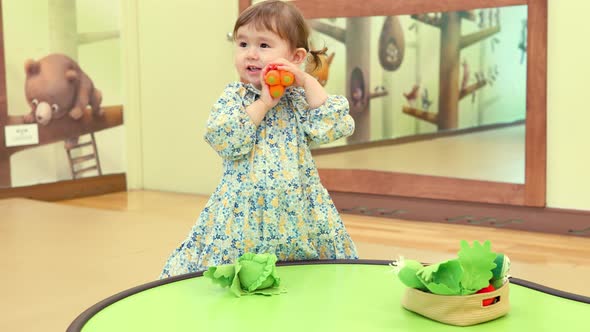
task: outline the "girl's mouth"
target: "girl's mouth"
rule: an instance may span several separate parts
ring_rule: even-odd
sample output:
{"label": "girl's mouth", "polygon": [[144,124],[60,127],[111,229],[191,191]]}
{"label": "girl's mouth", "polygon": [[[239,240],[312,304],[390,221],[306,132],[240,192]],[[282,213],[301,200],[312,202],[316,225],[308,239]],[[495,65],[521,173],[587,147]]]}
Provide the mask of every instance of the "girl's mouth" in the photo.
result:
{"label": "girl's mouth", "polygon": [[259,67],[251,66],[247,66],[247,68],[246,68],[249,73],[256,73],[260,72],[261,68]]}

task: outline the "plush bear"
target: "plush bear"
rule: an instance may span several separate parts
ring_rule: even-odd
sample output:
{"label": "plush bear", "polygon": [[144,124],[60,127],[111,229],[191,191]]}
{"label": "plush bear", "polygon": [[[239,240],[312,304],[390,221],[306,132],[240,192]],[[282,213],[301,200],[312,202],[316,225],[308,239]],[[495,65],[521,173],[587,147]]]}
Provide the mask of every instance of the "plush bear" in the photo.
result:
{"label": "plush bear", "polygon": [[37,61],[29,59],[25,63],[26,80],[25,85],[25,94],[32,111],[24,117],[27,123],[37,122],[43,125],[49,124],[52,119],[59,119],[67,114],[74,119],[79,119],[83,116],[85,108],[90,104],[94,115],[103,115],[100,107],[102,96],[101,92],[95,88],[93,82],[74,60],[64,54],[49,54]]}

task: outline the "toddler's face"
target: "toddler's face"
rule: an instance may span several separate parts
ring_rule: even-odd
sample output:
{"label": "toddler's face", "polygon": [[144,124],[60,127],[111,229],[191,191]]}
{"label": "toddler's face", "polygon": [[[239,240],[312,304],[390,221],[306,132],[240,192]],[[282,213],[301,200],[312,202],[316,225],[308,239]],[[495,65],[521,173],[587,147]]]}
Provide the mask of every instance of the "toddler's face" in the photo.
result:
{"label": "toddler's face", "polygon": [[267,64],[271,63],[278,58],[283,58],[289,61],[293,61],[294,51],[291,50],[287,42],[271,31],[267,30],[257,30],[252,23],[239,28],[236,33],[235,42],[236,47],[235,56],[235,66],[242,82],[252,84],[259,89],[261,89],[261,72]]}

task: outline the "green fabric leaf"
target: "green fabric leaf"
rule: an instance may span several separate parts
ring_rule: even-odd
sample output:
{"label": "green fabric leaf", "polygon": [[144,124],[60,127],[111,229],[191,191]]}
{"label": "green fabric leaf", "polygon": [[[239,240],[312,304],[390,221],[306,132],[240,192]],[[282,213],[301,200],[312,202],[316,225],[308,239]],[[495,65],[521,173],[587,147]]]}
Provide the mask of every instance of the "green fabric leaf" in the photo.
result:
{"label": "green fabric leaf", "polygon": [[423,268],[423,266],[419,261],[405,259],[398,262],[400,265],[396,271],[398,277],[401,282],[408,287],[417,289],[426,290],[426,286],[422,282],[417,276],[417,272]]}
{"label": "green fabric leaf", "polygon": [[461,242],[461,249],[458,253],[459,261],[463,269],[463,275],[460,282],[461,286],[463,289],[462,294],[471,294],[476,292],[480,289],[488,286],[493,275],[491,271],[497,266],[494,262],[497,254],[491,251],[491,243],[486,240],[482,246],[478,241],[474,241],[473,247],[470,247],[467,241],[463,240]]}
{"label": "green fabric leaf", "polygon": [[496,265],[496,267],[492,270],[492,274],[493,274],[492,280],[496,281],[497,280],[502,280],[506,279],[509,273],[510,269],[510,265],[511,265],[509,257],[501,253],[498,253],[494,261]]}
{"label": "green fabric leaf", "polygon": [[232,282],[230,289],[232,293],[238,297],[239,297],[244,293],[246,293],[242,290],[241,283],[239,277],[239,272],[241,268],[241,265],[237,264],[236,263],[235,272],[235,276]]}
{"label": "green fabric leaf", "polygon": [[460,283],[462,278],[463,272],[461,265],[457,259],[453,259],[441,263],[430,265],[418,271],[417,276],[430,292],[441,295],[457,295],[461,293],[461,285]]}
{"label": "green fabric leaf", "polygon": [[452,289],[447,286],[444,284],[429,283],[431,284],[426,285],[427,288],[431,293],[439,295],[456,295],[460,294],[460,290],[458,289]]}
{"label": "green fabric leaf", "polygon": [[231,285],[234,279],[235,271],[234,265],[223,265],[221,266],[217,266],[209,267],[209,269],[203,273],[203,276],[212,279],[213,282],[220,285],[222,287],[227,287]]}
{"label": "green fabric leaf", "polygon": [[246,253],[237,259],[234,265],[213,266],[203,273],[203,276],[211,279],[214,283],[224,287],[229,287],[231,292],[238,297],[245,295],[277,295],[286,292],[285,288],[279,288],[280,283],[280,279],[276,273],[276,265],[277,257],[273,254],[260,254]]}
{"label": "green fabric leaf", "polygon": [[241,266],[240,271],[235,273],[239,275],[240,282],[243,289],[249,292],[270,287],[279,286],[280,282],[280,278],[276,274],[276,265],[277,257],[273,254],[258,254],[246,253],[237,260],[236,264]]}
{"label": "green fabric leaf", "polygon": [[435,264],[428,265],[417,271],[417,276],[421,281],[425,285],[431,282],[433,278],[433,274],[435,274],[439,267],[441,263],[433,263]]}

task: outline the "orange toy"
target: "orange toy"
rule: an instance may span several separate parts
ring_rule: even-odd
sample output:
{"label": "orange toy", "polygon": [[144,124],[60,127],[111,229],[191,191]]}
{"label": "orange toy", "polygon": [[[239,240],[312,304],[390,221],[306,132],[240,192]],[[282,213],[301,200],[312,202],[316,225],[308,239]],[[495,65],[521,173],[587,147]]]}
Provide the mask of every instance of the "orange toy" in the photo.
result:
{"label": "orange toy", "polygon": [[272,97],[275,98],[280,98],[283,94],[285,90],[284,86],[278,84],[269,87],[269,91]]}
{"label": "orange toy", "polygon": [[269,92],[273,98],[280,98],[284,94],[285,88],[293,84],[294,82],[294,75],[290,72],[282,70],[273,69],[268,71],[264,78],[266,84],[269,85]]}
{"label": "orange toy", "polygon": [[294,75],[290,72],[286,71],[282,71],[280,72],[281,84],[286,87],[287,87],[293,84],[294,82]]}

